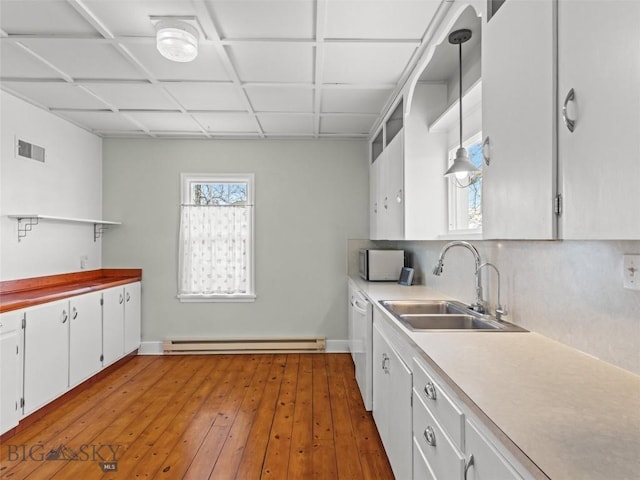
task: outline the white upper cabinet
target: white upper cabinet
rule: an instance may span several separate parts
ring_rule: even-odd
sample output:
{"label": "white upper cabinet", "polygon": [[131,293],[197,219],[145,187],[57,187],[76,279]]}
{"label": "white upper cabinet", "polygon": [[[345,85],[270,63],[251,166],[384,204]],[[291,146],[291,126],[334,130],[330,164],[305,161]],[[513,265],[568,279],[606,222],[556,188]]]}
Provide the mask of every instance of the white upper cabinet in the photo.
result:
{"label": "white upper cabinet", "polygon": [[557,175],[555,122],[556,46],[555,24],[556,6],[555,1],[506,0],[488,21],[483,19],[482,46],[482,122],[485,162],[483,169],[483,237],[489,239],[552,239],[556,237],[557,218],[553,208],[556,191]]}
{"label": "white upper cabinet", "polygon": [[[559,84],[558,135],[561,188],[563,208],[560,220],[561,237],[567,239],[640,239],[640,198],[638,192],[640,175],[640,1],[594,1],[558,0],[558,80]],[[564,122],[562,108],[566,102],[567,119],[576,121],[572,133]],[[573,100],[568,96],[573,90]]]}
{"label": "white upper cabinet", "polygon": [[402,98],[371,144],[370,189],[370,238],[384,240],[399,240],[404,239],[404,132],[403,123],[404,115]]}

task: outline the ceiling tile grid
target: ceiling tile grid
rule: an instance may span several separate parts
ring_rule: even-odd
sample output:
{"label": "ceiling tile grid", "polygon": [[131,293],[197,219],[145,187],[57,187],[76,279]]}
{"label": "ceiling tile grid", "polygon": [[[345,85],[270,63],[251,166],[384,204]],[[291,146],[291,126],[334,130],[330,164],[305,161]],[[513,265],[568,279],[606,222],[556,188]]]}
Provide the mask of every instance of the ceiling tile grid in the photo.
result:
{"label": "ceiling tile grid", "polygon": [[[425,31],[444,0],[127,0],[0,0],[0,88],[103,137],[169,136],[202,137],[297,138],[368,137],[386,105],[398,91],[425,39]],[[195,61],[177,64],[162,57],[156,48],[155,25],[162,18],[182,19],[199,31],[199,51]]]}

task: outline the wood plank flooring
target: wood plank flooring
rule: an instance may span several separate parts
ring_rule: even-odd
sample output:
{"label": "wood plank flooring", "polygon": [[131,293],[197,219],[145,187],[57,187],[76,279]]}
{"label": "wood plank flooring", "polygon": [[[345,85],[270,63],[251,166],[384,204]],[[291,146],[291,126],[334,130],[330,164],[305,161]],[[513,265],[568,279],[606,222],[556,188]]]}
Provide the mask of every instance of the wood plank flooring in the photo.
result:
{"label": "wood plank flooring", "polygon": [[354,376],[352,360],[348,354],[255,354],[242,355],[138,356],[55,410],[44,416],[0,446],[0,478],[45,480],[88,479],[243,479],[301,479],[368,479],[377,480],[394,479],[370,412],[365,411]]}

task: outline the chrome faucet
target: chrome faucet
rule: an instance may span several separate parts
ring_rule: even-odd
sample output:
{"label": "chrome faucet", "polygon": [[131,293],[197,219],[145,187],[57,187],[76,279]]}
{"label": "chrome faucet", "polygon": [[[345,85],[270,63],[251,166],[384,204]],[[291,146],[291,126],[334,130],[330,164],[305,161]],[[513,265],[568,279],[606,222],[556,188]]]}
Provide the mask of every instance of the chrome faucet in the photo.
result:
{"label": "chrome faucet", "polygon": [[481,264],[480,256],[476,248],[468,242],[464,241],[453,241],[446,244],[441,250],[438,261],[433,270],[433,275],[440,276],[443,271],[443,263],[444,257],[450,248],[458,246],[466,248],[473,254],[475,262],[475,277],[476,299],[475,303],[471,307],[475,312],[484,313],[485,311],[480,274]]}
{"label": "chrome faucet", "polygon": [[494,269],[496,273],[497,277],[497,302],[495,306],[495,317],[498,321],[502,321],[502,316],[507,314],[506,308],[501,304],[500,283],[500,274],[498,268],[492,263],[487,262],[480,265],[477,270],[476,274],[479,275],[480,270],[485,267],[490,267]]}

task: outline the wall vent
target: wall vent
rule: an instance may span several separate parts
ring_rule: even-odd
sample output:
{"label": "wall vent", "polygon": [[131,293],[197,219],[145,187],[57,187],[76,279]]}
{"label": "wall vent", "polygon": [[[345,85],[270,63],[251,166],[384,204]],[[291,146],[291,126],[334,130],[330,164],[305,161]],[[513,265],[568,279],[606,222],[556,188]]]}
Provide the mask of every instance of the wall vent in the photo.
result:
{"label": "wall vent", "polygon": [[22,139],[16,138],[16,157],[34,160],[44,163],[45,161],[45,150],[43,147],[33,144]]}

